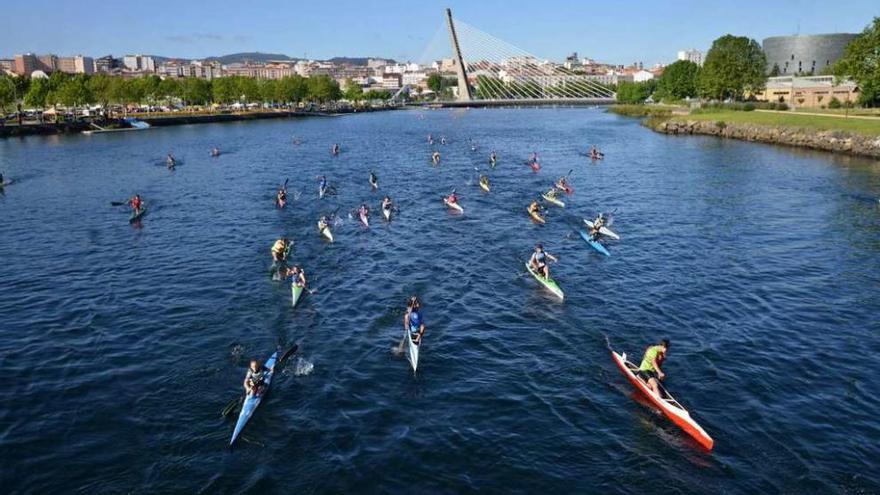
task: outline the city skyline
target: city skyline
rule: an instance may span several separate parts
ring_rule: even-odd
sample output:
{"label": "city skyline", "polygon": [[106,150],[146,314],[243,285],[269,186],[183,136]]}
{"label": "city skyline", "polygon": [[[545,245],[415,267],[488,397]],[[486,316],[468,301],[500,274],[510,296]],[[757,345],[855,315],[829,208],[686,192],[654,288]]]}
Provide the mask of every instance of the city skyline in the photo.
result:
{"label": "city skyline", "polygon": [[[323,60],[335,57],[386,57],[401,61],[428,62],[447,51],[442,34],[443,9],[449,6],[457,17],[543,58],[560,61],[573,51],[603,62],[626,63],[643,60],[646,64],[674,62],[677,51],[694,48],[705,52],[715,38],[727,33],[749,36],[760,41],[765,37],[798,33],[860,32],[873,16],[880,14],[875,2],[857,0],[831,19],[811,2],[790,1],[768,6],[747,0],[738,5],[738,12],[761,12],[747,16],[718,17],[718,7],[685,0],[673,1],[661,8],[638,1],[622,19],[618,5],[569,5],[565,2],[534,3],[489,1],[477,4],[455,1],[409,4],[397,1],[385,2],[381,8],[360,3],[342,2],[331,12],[319,5],[291,5],[271,0],[242,13],[239,5],[230,2],[173,4],[166,0],[139,5],[127,4],[110,12],[91,0],[76,3],[39,0],[25,4],[7,5],[3,10],[14,22],[0,34],[0,59],[24,53],[92,56],[141,54],[196,59],[242,52],[279,53],[293,57]],[[176,15],[156,17],[155,12],[172,12]],[[584,24],[589,24],[589,36],[584,36]],[[334,29],[339,23],[346,26],[345,30]],[[682,19],[687,19],[687,29],[682,29]]]}

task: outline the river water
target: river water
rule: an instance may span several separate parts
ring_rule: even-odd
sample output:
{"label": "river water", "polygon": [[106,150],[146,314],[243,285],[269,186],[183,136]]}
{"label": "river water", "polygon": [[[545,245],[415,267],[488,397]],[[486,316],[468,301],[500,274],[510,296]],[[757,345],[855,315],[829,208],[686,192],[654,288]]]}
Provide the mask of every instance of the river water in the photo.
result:
{"label": "river water", "polygon": [[[874,391],[880,372],[880,163],[706,137],[672,137],[652,133],[631,120],[596,109],[490,109],[390,112],[340,117],[189,126],[90,136],[35,137],[0,141],[0,170],[17,181],[0,196],[0,416],[1,485],[6,493],[754,493],[880,493],[880,404]],[[608,344],[638,360],[647,345],[671,338],[666,384],[716,441],[708,453],[637,395],[609,357]],[[248,360],[296,342],[301,351],[286,363],[234,451],[225,450],[235,420],[219,413],[240,391]],[[270,245],[283,234],[296,240],[291,257],[305,267],[313,292],[292,309],[289,287],[268,277]],[[396,352],[405,297],[419,293],[428,325],[417,376]],[[525,210],[530,200],[568,170],[575,190],[563,209],[549,206],[546,226],[531,224]],[[560,258],[551,269],[567,296],[561,303],[524,272],[523,265],[536,241]],[[612,256],[604,258],[576,235],[583,217],[615,210],[614,229],[623,239],[606,244]],[[149,211],[140,225],[130,226],[126,209],[109,205],[139,191]],[[335,244],[324,243],[314,228],[318,215],[338,210]],[[391,194],[401,209],[389,225],[379,220],[381,193]],[[440,167],[431,167],[428,134],[447,137]],[[376,212],[368,230],[347,215],[363,201]],[[283,211],[273,208],[273,192],[288,177],[292,201]],[[452,215],[439,199],[456,187],[466,212]],[[316,175],[325,173],[339,194],[318,200]],[[593,163],[582,155],[591,142],[600,146],[607,159]],[[534,174],[523,162],[532,150],[540,154],[544,169]],[[492,178],[490,194],[477,188],[475,166]],[[169,149],[183,162],[171,173],[163,164]],[[371,168],[379,176],[380,192],[371,192],[366,178]],[[496,170],[487,170],[487,155],[494,147],[500,156]],[[343,146],[338,158],[328,153],[333,141]]]}

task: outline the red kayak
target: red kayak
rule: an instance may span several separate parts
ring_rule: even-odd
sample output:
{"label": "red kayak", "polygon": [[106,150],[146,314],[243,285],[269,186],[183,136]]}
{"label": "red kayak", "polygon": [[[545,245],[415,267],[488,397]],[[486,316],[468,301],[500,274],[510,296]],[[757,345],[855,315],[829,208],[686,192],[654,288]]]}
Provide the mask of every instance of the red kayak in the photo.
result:
{"label": "red kayak", "polygon": [[529,165],[533,171],[534,172],[538,172],[540,169],[541,168],[539,163],[537,162],[531,162]]}
{"label": "red kayak", "polygon": [[631,362],[627,361],[625,353],[621,354],[611,351],[612,356],[618,368],[641,393],[649,399],[652,404],[663,412],[668,418],[692,437],[700,444],[708,450],[713,449],[714,441],[697,422],[692,419],[688,411],[668,393],[660,383],[660,390],[663,395],[662,398],[655,395],[645,381],[637,374],[638,366]]}

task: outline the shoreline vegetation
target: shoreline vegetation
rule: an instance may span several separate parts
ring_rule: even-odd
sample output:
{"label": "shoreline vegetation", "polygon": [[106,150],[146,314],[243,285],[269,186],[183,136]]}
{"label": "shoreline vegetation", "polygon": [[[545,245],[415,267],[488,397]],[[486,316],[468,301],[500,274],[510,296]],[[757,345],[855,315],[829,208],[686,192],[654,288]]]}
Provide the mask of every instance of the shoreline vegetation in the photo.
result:
{"label": "shoreline vegetation", "polygon": [[[363,107],[350,107],[325,110],[309,110],[255,109],[234,112],[218,111],[131,114],[129,117],[146,123],[153,127],[164,127],[168,126],[260,120],[287,118],[318,117],[331,117],[349,114],[391,110],[400,108],[395,106],[365,106]],[[108,118],[93,121],[89,120],[31,123],[21,125],[9,124],[0,127],[0,138],[29,136],[35,135],[73,134],[101,129],[107,131],[135,130],[124,118]]]}
{"label": "shoreline vegetation", "polygon": [[643,125],[657,132],[672,135],[705,135],[763,143],[799,147],[836,153],[880,159],[880,117],[855,116],[845,117],[838,114],[826,114],[812,113],[805,115],[790,111],[738,110],[727,108],[703,108],[690,110],[684,107],[660,105],[615,105],[609,108],[610,112],[625,116],[642,118]]}

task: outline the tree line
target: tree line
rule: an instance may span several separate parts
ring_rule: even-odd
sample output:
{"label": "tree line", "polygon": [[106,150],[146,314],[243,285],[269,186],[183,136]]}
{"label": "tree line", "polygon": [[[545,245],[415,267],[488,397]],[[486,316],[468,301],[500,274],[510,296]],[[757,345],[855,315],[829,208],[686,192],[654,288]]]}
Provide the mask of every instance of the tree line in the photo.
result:
{"label": "tree line", "polygon": [[[617,101],[623,103],[642,103],[649,97],[656,101],[678,101],[689,98],[742,101],[746,95],[757,93],[764,89],[768,78],[766,57],[757,41],[749,38],[726,35],[715,40],[707,54],[703,67],[689,61],[678,61],[666,67],[660,78],[642,83],[620,83],[617,89]],[[848,45],[842,58],[836,62],[831,71],[838,80],[847,79],[855,81],[859,88],[859,105],[872,107],[880,105],[880,65],[877,61],[877,55],[880,51],[880,17],[876,17],[857,38]]]}
{"label": "tree line", "polygon": [[112,105],[124,106],[139,105],[171,105],[180,104],[184,106],[241,103],[293,104],[303,102],[327,103],[345,98],[351,101],[391,98],[389,92],[385,90],[364,92],[361,87],[349,81],[345,93],[341,90],[338,83],[328,75],[305,77],[296,75],[275,79],[261,79],[239,76],[222,77],[209,80],[193,77],[163,79],[156,75],[132,79],[102,74],[89,75],[54,72],[47,78],[32,78],[0,75],[0,107],[5,111],[21,107],[42,109],[53,107],[80,108],[97,104],[107,109]]}

